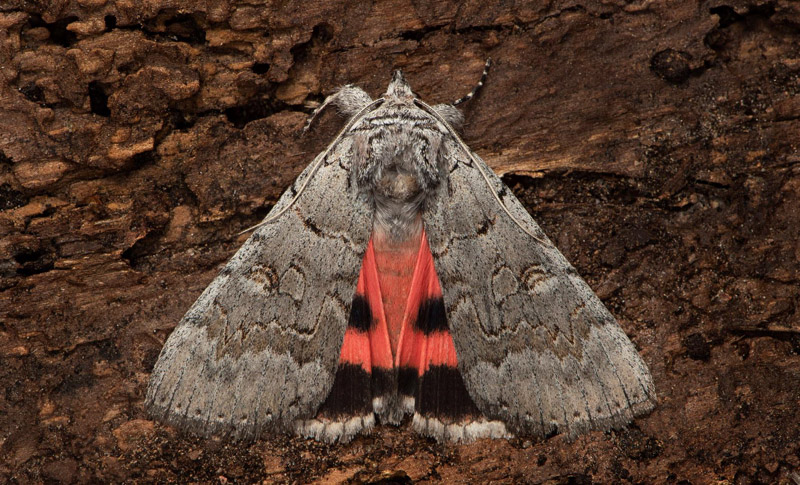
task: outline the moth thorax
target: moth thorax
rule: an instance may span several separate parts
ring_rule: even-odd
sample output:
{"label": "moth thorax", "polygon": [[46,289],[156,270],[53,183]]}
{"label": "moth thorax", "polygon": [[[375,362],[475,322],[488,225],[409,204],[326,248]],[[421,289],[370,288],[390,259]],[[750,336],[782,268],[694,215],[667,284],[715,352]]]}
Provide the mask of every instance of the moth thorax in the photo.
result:
{"label": "moth thorax", "polygon": [[411,201],[416,198],[421,191],[416,175],[392,170],[388,170],[383,172],[375,187],[376,192],[385,198],[399,203]]}
{"label": "moth thorax", "polygon": [[379,231],[394,240],[405,240],[417,234],[420,228],[420,217],[425,197],[425,192],[419,182],[417,174],[393,167],[382,171],[380,176],[373,186],[372,193],[375,209],[375,226]]}

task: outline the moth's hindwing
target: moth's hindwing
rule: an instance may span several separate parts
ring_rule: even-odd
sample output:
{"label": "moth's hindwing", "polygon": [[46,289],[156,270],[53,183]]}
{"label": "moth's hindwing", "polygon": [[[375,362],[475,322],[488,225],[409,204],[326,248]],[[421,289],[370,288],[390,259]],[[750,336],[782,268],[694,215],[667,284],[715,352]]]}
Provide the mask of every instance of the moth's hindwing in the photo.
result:
{"label": "moth's hindwing", "polygon": [[499,438],[510,436],[502,422],[485,418],[476,406],[468,393],[459,368],[459,361],[451,333],[440,284],[425,232],[423,231],[416,263],[398,350],[399,394],[404,401],[413,403],[413,427],[420,433],[441,441],[468,442],[487,437]]}

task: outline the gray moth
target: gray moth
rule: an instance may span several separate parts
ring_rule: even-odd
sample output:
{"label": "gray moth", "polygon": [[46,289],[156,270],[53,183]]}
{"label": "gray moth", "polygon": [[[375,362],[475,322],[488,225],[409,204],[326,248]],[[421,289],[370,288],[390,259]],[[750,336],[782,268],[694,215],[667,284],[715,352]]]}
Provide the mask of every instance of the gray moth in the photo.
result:
{"label": "gray moth", "polygon": [[149,381],[145,405],[153,416],[190,433],[252,439],[271,433],[290,433],[330,442],[345,442],[381,423],[399,424],[409,414],[414,430],[441,441],[467,442],[486,437],[569,435],[620,427],[655,407],[656,399],[651,373],[618,323],[490,167],[465,145],[457,132],[464,118],[455,105],[471,98],[486,78],[486,69],[476,90],[454,103],[431,106],[417,97],[398,70],[383,95],[374,100],[362,89],[348,84],[326,99],[314,115],[332,104],[349,120],[331,144],[313,160],[188,311],[164,345]]}

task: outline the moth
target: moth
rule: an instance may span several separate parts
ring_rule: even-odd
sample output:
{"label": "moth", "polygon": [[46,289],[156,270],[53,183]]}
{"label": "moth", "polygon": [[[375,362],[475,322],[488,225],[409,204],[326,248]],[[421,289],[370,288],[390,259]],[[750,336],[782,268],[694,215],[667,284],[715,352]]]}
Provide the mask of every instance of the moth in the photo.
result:
{"label": "moth", "polygon": [[409,414],[415,431],[440,441],[467,442],[480,438],[543,437],[619,427],[653,408],[656,398],[651,373],[617,322],[490,167],[462,141],[457,131],[464,118],[454,105],[471,97],[486,77],[486,69],[476,90],[455,103],[431,106],[416,96],[400,71],[395,72],[385,93],[374,101],[364,90],[348,84],[327,98],[314,115],[331,104],[350,119],[338,135],[283,194],[269,214],[188,311],[164,345],[149,382],[145,404],[154,418],[202,436],[219,434],[238,439],[253,439],[269,433],[291,433],[328,442],[345,442],[381,423],[399,424]]}

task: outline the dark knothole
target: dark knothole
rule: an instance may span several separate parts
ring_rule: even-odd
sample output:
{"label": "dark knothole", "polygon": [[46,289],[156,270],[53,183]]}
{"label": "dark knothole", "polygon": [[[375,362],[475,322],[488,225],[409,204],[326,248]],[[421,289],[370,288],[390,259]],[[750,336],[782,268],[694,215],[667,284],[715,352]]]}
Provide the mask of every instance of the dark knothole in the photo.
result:
{"label": "dark knothole", "polygon": [[678,84],[687,80],[691,74],[691,69],[689,63],[690,59],[689,54],[669,48],[656,53],[651,59],[650,68],[656,75],[671,83]]}
{"label": "dark knothole", "polygon": [[91,112],[100,116],[109,117],[111,113],[108,104],[108,96],[100,83],[96,81],[91,81],[88,86],[88,92],[90,103]]}
{"label": "dark knothole", "polygon": [[77,16],[70,16],[56,21],[52,23],[48,23],[43,20],[41,16],[35,15],[31,15],[28,24],[29,28],[45,27],[49,32],[49,41],[54,43],[63,47],[69,47],[77,41],[77,35],[67,29],[67,25],[78,20]]}
{"label": "dark knothole", "polygon": [[40,104],[44,102],[44,94],[42,89],[33,82],[31,82],[19,88],[19,90],[28,100]]}
{"label": "dark knothole", "polygon": [[185,14],[178,14],[164,23],[166,34],[176,37],[178,40],[192,44],[203,44],[206,40],[206,33],[203,27],[199,25],[198,21],[194,16]]}
{"label": "dark knothole", "polygon": [[270,64],[266,63],[255,63],[251,68],[254,73],[259,74],[266,74],[270,68]]}

